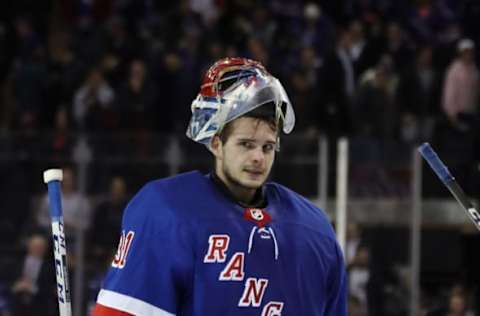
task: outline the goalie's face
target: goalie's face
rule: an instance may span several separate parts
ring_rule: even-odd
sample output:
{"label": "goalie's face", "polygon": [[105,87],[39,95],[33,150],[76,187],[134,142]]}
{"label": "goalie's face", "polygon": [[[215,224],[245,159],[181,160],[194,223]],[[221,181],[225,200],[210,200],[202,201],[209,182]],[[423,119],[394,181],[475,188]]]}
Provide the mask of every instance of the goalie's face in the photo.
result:
{"label": "goalie's face", "polygon": [[212,142],[212,152],[214,153],[216,161],[216,173],[224,182],[234,195],[247,202],[254,196],[256,190],[264,184],[271,170],[274,161],[277,138],[277,131],[267,122],[256,118],[246,117],[242,117],[230,123],[228,127],[228,135],[223,142],[219,136],[215,136]]}

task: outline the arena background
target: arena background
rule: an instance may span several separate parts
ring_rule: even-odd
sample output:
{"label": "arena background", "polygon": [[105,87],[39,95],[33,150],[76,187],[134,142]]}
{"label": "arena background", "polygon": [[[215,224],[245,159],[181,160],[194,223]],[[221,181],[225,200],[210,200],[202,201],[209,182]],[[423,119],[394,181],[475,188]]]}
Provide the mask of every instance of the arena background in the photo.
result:
{"label": "arena background", "polygon": [[[472,315],[480,313],[480,239],[473,225],[428,167],[420,164],[415,152],[416,145],[428,140],[436,149],[474,202],[479,194],[480,127],[478,113],[480,82],[477,66],[480,37],[480,1],[470,0],[355,0],[306,2],[302,1],[204,0],[178,1],[133,0],[7,0],[0,4],[0,315],[57,315],[49,222],[42,173],[45,168],[62,167],[67,175],[63,183],[65,216],[75,316],[88,315],[117,242],[122,210],[127,200],[147,181],[192,169],[211,170],[211,158],[207,150],[186,140],[185,133],[191,102],[198,91],[202,73],[214,61],[225,56],[245,56],[262,62],[285,86],[297,113],[297,124],[292,136],[282,137],[281,150],[271,177],[314,200],[335,220],[338,193],[346,193],[346,255],[350,279],[350,315]],[[43,258],[41,270],[32,284],[21,277],[28,274],[27,255]],[[345,186],[338,186],[337,163],[341,157],[348,165]],[[349,151],[338,155],[337,141],[344,139]],[[421,210],[421,235],[415,234],[419,216]],[[24,312],[15,312],[15,304],[22,304]]]}

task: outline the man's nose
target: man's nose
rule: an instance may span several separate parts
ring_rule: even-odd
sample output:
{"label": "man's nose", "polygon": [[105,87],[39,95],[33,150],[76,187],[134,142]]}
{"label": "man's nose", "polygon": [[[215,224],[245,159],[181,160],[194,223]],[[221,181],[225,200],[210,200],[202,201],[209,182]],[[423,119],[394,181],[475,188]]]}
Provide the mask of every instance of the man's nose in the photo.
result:
{"label": "man's nose", "polygon": [[265,159],[265,154],[260,146],[259,147],[252,150],[252,160],[257,163],[263,163],[263,162]]}

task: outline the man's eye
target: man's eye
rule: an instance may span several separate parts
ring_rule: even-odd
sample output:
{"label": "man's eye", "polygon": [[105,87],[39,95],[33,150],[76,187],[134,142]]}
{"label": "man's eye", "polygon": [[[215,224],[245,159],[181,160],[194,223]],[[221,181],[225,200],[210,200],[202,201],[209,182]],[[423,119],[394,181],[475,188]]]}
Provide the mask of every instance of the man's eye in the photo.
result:
{"label": "man's eye", "polygon": [[263,146],[264,153],[265,152],[270,152],[274,150],[275,148],[276,147],[272,144],[267,144]]}
{"label": "man's eye", "polygon": [[250,142],[242,141],[244,142],[240,142],[240,145],[245,148],[248,149],[252,149],[254,148],[254,144]]}

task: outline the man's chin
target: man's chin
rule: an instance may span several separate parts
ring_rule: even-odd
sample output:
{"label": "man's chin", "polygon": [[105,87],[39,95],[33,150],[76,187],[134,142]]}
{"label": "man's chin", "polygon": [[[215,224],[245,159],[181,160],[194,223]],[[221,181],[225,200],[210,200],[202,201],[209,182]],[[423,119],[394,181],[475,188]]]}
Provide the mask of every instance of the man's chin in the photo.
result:
{"label": "man's chin", "polygon": [[252,189],[257,189],[261,187],[264,184],[265,180],[265,179],[261,178],[263,179],[245,179],[242,181],[242,185],[247,188]]}

